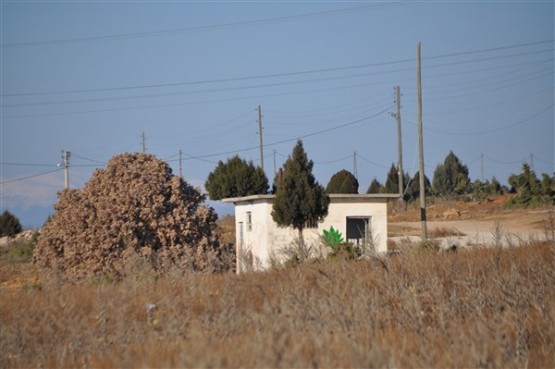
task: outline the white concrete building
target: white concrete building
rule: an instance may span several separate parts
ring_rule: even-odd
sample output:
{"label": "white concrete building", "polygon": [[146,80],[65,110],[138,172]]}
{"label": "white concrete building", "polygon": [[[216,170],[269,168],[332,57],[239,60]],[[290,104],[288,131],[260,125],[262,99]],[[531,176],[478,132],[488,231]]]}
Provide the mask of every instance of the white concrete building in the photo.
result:
{"label": "white concrete building", "polygon": [[[291,245],[298,236],[298,232],[290,227],[281,228],[274,222],[271,214],[275,195],[253,195],[249,196],[224,199],[223,202],[235,204],[237,269],[238,273],[248,268],[244,255],[248,255],[248,261],[254,269],[265,269],[269,267],[271,258],[280,259],[280,250]],[[387,201],[399,197],[392,194],[331,194],[328,214],[325,219],[314,228],[306,228],[303,233],[306,244],[313,244],[318,241],[324,230],[329,230],[331,226],[342,234],[344,239],[360,247],[371,244],[376,252],[387,252]]]}

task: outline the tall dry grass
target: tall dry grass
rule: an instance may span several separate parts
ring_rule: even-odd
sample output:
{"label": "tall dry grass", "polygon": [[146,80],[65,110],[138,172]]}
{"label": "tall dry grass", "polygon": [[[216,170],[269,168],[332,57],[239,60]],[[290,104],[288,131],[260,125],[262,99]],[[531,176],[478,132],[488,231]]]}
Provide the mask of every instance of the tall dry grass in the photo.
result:
{"label": "tall dry grass", "polygon": [[0,363],[2,367],[91,367],[95,368],[130,367],[481,367],[553,367],[555,360],[555,246],[547,243],[498,250],[481,248],[450,253],[403,252],[380,263],[374,260],[322,262],[262,273],[211,275],[175,275],[156,280],[146,277],[129,279],[115,283],[100,281],[77,285],[49,283],[37,287],[2,293],[0,301]]}

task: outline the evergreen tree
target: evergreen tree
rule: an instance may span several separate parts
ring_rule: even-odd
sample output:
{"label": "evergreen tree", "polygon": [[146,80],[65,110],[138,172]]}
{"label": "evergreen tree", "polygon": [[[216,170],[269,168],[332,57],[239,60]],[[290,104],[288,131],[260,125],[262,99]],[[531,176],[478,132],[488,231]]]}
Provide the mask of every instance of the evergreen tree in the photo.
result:
{"label": "evergreen tree", "polygon": [[555,175],[552,177],[545,173],[542,174],[542,179],[540,183],[540,190],[545,203],[549,203],[551,200],[551,203],[555,203]]}
{"label": "evergreen tree", "polygon": [[247,162],[236,155],[224,163],[220,160],[214,171],[210,173],[206,182],[205,187],[209,195],[212,200],[219,200],[223,198],[227,198],[245,196],[256,194],[267,194],[269,187],[268,180],[263,170],[259,167],[255,167],[252,162]]}
{"label": "evergreen tree", "polygon": [[540,181],[534,172],[527,163],[523,163],[522,173],[515,175],[511,175],[508,180],[510,186],[512,187],[511,192],[515,192],[518,194],[510,200],[509,205],[526,205],[549,204],[555,204],[555,177],[553,178],[546,174],[542,174],[542,180]]}
{"label": "evergreen tree", "polygon": [[325,192],[324,188],[316,181],[312,173],[313,165],[312,160],[308,160],[307,154],[305,153],[302,141],[298,140],[291,155],[284,164],[283,171],[276,191],[272,214],[273,219],[279,226],[284,227],[291,226],[299,232],[299,238],[301,245],[304,245],[303,235],[303,231],[307,224],[313,224],[322,220],[327,215],[329,202],[329,198]]}
{"label": "evergreen tree", "polygon": [[490,186],[490,193],[495,194],[500,194],[502,193],[502,189],[501,185],[494,175],[491,181]]}
{"label": "evergreen tree", "polygon": [[399,182],[398,171],[394,164],[392,164],[388,172],[386,180],[384,187],[385,192],[388,193],[399,193]]}
{"label": "evergreen tree", "polygon": [[[386,182],[382,189],[382,192],[395,194],[399,192],[399,177],[397,168],[393,163],[388,172]],[[403,179],[404,190],[405,190],[410,180],[410,175],[407,173],[405,173]],[[404,199],[407,200],[407,198]]]}
{"label": "evergreen tree", "polygon": [[366,193],[369,194],[373,194],[382,193],[384,190],[384,188],[382,184],[375,178],[374,178],[370,184]]}
{"label": "evergreen tree", "polygon": [[7,236],[12,237],[16,235],[22,231],[22,227],[18,218],[10,212],[6,210],[0,217],[0,237],[4,237]]}
{"label": "evergreen tree", "polygon": [[326,188],[326,192],[329,194],[357,194],[359,185],[358,181],[352,173],[346,170],[341,170],[333,175],[330,180]]}
{"label": "evergreen tree", "polygon": [[433,190],[436,195],[447,198],[452,198],[458,195],[463,195],[469,192],[471,182],[468,175],[468,167],[462,164],[456,155],[451,150],[446,157],[443,164],[437,165],[433,178]]}
{"label": "evergreen tree", "polygon": [[[420,180],[419,182],[420,173],[416,172],[414,176],[410,181],[410,183],[406,192],[406,198],[409,202],[417,200],[420,198]],[[430,182],[427,176],[424,176],[425,190],[425,195],[427,196],[431,195],[431,187]]]}

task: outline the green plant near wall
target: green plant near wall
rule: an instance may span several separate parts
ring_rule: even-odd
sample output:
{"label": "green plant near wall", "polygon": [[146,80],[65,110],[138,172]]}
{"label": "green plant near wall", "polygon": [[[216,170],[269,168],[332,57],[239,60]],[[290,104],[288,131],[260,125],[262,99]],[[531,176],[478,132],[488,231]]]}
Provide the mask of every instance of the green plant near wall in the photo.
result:
{"label": "green plant near wall", "polygon": [[331,226],[329,230],[323,230],[323,236],[325,244],[335,250],[336,250],[339,244],[344,242],[344,239],[342,234],[332,226]]}

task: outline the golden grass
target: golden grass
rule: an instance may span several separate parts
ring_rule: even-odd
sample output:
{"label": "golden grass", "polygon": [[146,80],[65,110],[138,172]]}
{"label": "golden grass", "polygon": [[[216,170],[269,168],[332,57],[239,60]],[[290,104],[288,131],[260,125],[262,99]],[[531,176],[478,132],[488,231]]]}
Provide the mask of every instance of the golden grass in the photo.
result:
{"label": "golden grass", "polygon": [[117,283],[101,282],[74,285],[43,282],[41,288],[24,288],[8,293],[2,291],[0,302],[0,367],[83,367],[102,368],[125,367],[397,367],[421,368],[426,367],[552,367],[555,362],[555,249],[550,243],[503,249],[479,248],[451,253],[404,252],[388,259],[382,264],[373,260],[324,262],[262,273],[211,275],[192,274],[167,276],[159,280],[132,278]]}

